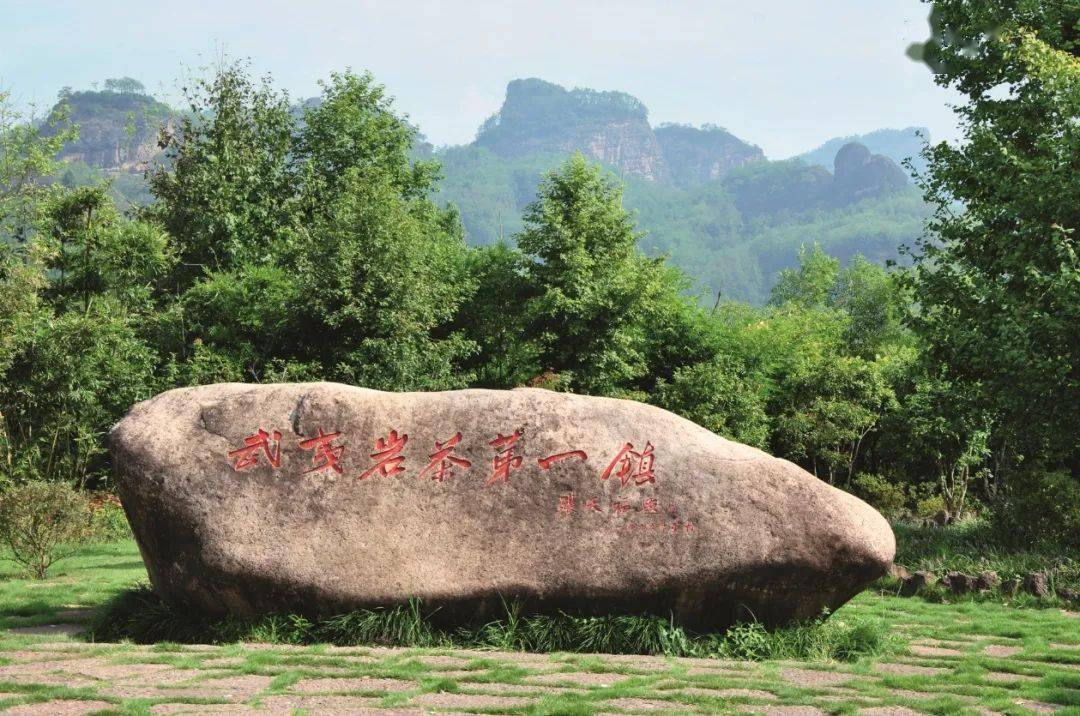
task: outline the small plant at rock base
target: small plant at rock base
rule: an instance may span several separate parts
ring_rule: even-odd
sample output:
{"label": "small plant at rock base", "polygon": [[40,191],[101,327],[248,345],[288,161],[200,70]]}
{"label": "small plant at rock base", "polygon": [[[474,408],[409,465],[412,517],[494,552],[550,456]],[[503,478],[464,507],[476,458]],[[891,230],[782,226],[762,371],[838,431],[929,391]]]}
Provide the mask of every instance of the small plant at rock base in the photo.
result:
{"label": "small plant at rock base", "polygon": [[84,495],[67,483],[32,481],[8,490],[0,496],[0,539],[8,549],[8,556],[39,579],[44,579],[49,568],[57,561],[71,554],[86,530],[89,519],[89,503]]}
{"label": "small plant at rock base", "polygon": [[735,624],[728,630],[719,644],[718,652],[722,657],[743,660],[762,660],[768,658],[772,651],[770,636],[762,624],[755,622]]}
{"label": "small plant at rock base", "polygon": [[727,630],[717,641],[714,647],[715,654],[723,658],[746,660],[788,659],[820,661],[854,661],[864,656],[874,656],[899,649],[900,643],[888,633],[886,626],[881,621],[829,619],[825,614],[818,618],[771,631],[756,622],[737,624]]}

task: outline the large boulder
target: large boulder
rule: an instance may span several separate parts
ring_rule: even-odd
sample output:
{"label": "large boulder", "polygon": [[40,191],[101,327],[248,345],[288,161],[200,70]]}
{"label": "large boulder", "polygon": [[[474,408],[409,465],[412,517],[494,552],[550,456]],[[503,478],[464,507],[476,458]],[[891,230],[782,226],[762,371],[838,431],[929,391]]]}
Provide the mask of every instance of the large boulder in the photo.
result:
{"label": "large boulder", "polygon": [[873,508],[782,459],[728,440],[664,410],[630,401],[563,394],[537,389],[388,393],[328,383],[265,385],[227,384],[172,390],[135,406],[111,432],[117,486],[155,589],[166,600],[239,616],[280,610],[323,614],[420,598],[450,619],[485,619],[501,611],[503,598],[521,600],[526,610],[582,613],[635,612],[662,614],[692,628],[713,628],[751,617],[773,625],[835,609],[888,570],[896,545],[889,525]]}

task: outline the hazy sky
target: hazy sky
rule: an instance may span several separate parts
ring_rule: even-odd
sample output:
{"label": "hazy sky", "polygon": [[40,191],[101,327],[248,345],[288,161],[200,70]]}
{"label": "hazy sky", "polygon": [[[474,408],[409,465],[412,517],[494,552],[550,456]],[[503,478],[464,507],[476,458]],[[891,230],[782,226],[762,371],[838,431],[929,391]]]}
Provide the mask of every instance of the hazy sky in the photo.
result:
{"label": "hazy sky", "polygon": [[934,138],[952,138],[955,120],[946,105],[956,97],[932,84],[930,72],[904,57],[907,44],[926,37],[926,7],[917,0],[596,1],[580,0],[397,2],[309,0],[188,0],[184,2],[0,0],[0,83],[24,103],[50,104],[62,85],[84,90],[107,77],[134,76],[166,100],[176,98],[179,77],[211,64],[222,47],[230,56],[250,58],[257,72],[268,72],[297,98],[316,94],[316,81],[337,68],[370,69],[436,145],[471,141],[478,125],[500,106],[507,80],[535,76],[567,86],[624,90],[645,101],[654,122],[715,123],[764,148],[768,156],[779,159],[814,147],[826,139],[885,127],[928,126]]}

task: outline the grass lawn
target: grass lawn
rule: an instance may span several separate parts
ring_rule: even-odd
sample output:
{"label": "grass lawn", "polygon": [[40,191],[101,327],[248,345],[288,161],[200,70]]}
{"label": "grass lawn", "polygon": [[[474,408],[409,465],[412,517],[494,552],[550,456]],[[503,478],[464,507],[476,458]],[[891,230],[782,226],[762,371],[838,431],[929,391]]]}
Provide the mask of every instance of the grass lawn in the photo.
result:
{"label": "grass lawn", "polygon": [[1080,615],[1057,608],[1015,607],[990,600],[940,604],[865,592],[833,615],[833,619],[881,619],[902,644],[894,654],[855,662],[751,662],[580,654],[534,654],[468,650],[237,644],[223,646],[177,645],[90,644],[68,634],[94,609],[120,590],[146,578],[134,543],[90,546],[57,565],[45,582],[23,579],[7,561],[0,568],[0,708],[16,713],[201,713],[255,710],[268,713],[365,713],[371,710],[541,714],[753,712],[789,716],[866,712],[872,714],[1080,713]]}

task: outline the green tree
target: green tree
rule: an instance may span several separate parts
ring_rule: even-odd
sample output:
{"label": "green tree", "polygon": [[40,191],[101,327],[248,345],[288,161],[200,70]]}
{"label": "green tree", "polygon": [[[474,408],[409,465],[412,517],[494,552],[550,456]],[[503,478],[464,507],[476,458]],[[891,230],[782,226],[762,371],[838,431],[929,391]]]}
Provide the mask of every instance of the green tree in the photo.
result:
{"label": "green tree", "polygon": [[842,477],[844,486],[850,485],[864,442],[885,415],[896,408],[895,394],[880,363],[854,357],[831,355],[822,360],[804,362],[782,380],[780,403],[785,407],[776,418],[775,442],[782,453],[793,460],[807,464],[812,472],[834,484]]}
{"label": "green tree", "polygon": [[[930,40],[912,49],[913,55],[930,63],[936,83],[963,93],[967,101],[957,108],[964,140],[954,145],[940,143],[928,149],[929,172],[922,184],[927,200],[936,207],[927,236],[918,246],[912,283],[920,308],[912,323],[927,345],[935,369],[951,390],[970,392],[995,416],[994,452],[1080,472],[1076,426],[1080,420],[1080,266],[1075,234],[1080,210],[1080,74],[1080,5],[1070,1],[1000,3],[983,0],[935,0],[932,4]],[[1017,459],[996,460],[1006,469]]]}
{"label": "green tree", "polygon": [[335,74],[323,85],[321,98],[297,114],[267,80],[256,86],[242,66],[229,65],[211,79],[197,84],[190,96],[192,112],[176,133],[164,137],[172,162],[157,169],[150,181],[156,200],[145,214],[160,221],[175,239],[179,264],[170,285],[180,296],[169,320],[186,380],[197,381],[240,375],[246,380],[329,379],[387,389],[431,389],[463,386],[470,376],[459,368],[475,347],[451,326],[460,305],[473,290],[460,223],[454,211],[439,208],[431,199],[438,174],[436,165],[410,159],[415,130],[395,113],[384,91],[369,75]]}
{"label": "green tree", "polygon": [[824,252],[820,246],[816,244],[809,248],[804,245],[798,250],[799,269],[785,269],[780,272],[770,295],[770,305],[778,305],[793,303],[808,308],[826,306],[840,274],[840,262]]}
{"label": "green tree", "polygon": [[631,216],[622,206],[621,189],[579,153],[544,179],[537,198],[525,211],[526,228],[517,236],[518,246],[530,257],[527,276],[535,291],[524,307],[526,336],[537,342],[542,368],[565,376],[568,387],[585,393],[612,393],[629,386],[644,375],[647,369],[646,334],[652,306],[673,288],[662,260],[646,258],[636,249],[639,236]]}
{"label": "green tree", "polygon": [[738,361],[728,356],[719,355],[711,360],[677,369],[670,381],[661,381],[656,390],[655,404],[678,414],[722,436],[757,447],[766,448],[769,435],[769,426],[763,393]]}
{"label": "green tree", "polygon": [[106,79],[104,83],[104,90],[107,92],[115,92],[123,94],[145,94],[145,86],[140,82],[130,77],[122,77],[120,78],[114,78]]}
{"label": "green tree", "polygon": [[906,399],[900,416],[908,443],[907,448],[912,454],[910,463],[916,465],[929,463],[939,483],[939,490],[950,518],[957,519],[962,516],[969,492],[977,467],[985,462],[989,451],[988,442],[991,431],[990,417],[977,403],[972,392],[963,386],[932,378],[920,380],[915,389]]}
{"label": "green tree", "polygon": [[41,180],[55,172],[56,156],[63,145],[77,136],[77,132],[68,122],[69,112],[66,104],[61,102],[44,123],[38,124],[18,111],[8,91],[0,90],[0,243],[6,240],[25,240],[30,234],[42,196],[46,190]]}
{"label": "green tree", "polygon": [[466,365],[475,375],[474,385],[489,388],[512,388],[528,384],[542,372],[539,346],[523,334],[524,307],[535,292],[528,275],[530,261],[522,252],[503,243],[473,248],[468,255],[468,272],[477,287],[458,313],[457,323],[478,349]]}
{"label": "green tree", "polygon": [[210,79],[199,79],[186,89],[189,110],[174,129],[163,128],[160,142],[167,159],[147,176],[155,202],[145,210],[145,217],[158,221],[175,240],[179,260],[173,282],[173,290],[182,291],[206,272],[232,269],[245,263],[267,263],[296,230],[297,222],[293,144],[295,121],[287,96],[272,89],[267,80],[257,86],[239,64],[225,66]]}
{"label": "green tree", "polygon": [[844,338],[848,352],[870,359],[880,353],[912,345],[913,338],[905,323],[911,304],[910,296],[904,285],[902,273],[892,272],[857,255],[838,273],[835,284],[830,291],[829,304],[844,313],[848,319]]}

